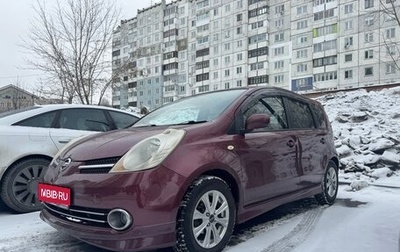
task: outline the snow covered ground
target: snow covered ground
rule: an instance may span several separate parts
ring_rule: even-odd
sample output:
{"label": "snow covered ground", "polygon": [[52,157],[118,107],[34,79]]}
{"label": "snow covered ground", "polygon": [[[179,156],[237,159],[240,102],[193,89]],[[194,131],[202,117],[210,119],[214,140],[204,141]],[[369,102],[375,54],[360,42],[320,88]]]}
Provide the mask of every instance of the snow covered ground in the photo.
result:
{"label": "snow covered ground", "polygon": [[[237,227],[229,245],[224,251],[229,252],[285,252],[289,251],[298,252],[340,251],[347,252],[359,251],[368,252],[400,252],[400,127],[400,87],[381,91],[368,93],[363,90],[326,96],[318,99],[323,103],[334,128],[337,148],[341,158],[340,184],[337,202],[331,207],[321,207],[312,199],[307,199],[285,205]],[[0,251],[27,252],[54,252],[79,252],[104,251],[81,242],[64,234],[58,232],[40,220],[38,212],[34,213],[15,215],[0,207]],[[161,251],[171,251],[169,248]]]}

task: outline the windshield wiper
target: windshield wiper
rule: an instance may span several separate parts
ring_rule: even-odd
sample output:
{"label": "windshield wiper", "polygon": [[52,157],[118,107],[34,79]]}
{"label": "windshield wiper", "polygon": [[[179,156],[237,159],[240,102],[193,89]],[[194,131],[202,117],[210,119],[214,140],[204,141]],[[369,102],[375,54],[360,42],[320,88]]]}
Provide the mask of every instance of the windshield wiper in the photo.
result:
{"label": "windshield wiper", "polygon": [[198,121],[190,120],[192,121],[188,121],[180,123],[174,124],[177,125],[185,125],[196,124],[208,122],[207,120]]}

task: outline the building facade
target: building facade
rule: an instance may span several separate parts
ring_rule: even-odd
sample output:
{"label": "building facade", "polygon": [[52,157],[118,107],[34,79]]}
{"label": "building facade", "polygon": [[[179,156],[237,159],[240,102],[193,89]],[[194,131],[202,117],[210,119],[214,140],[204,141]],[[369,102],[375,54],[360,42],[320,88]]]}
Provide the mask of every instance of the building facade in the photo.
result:
{"label": "building facade", "polygon": [[11,84],[0,88],[0,112],[2,112],[9,111],[26,107],[31,106],[32,106],[39,101],[39,97],[36,96],[29,92],[14,85]]}
{"label": "building facade", "polygon": [[[302,93],[338,90],[378,85],[395,84],[400,76],[400,72],[395,63],[399,53],[396,43],[400,42],[399,27],[393,15],[384,11],[385,7],[391,7],[391,0],[222,0],[179,0],[168,3],[164,1],[139,11],[136,17],[121,22],[113,36],[113,107],[135,106],[153,109],[182,97],[199,93],[222,89],[227,89],[252,85],[267,85],[276,86]],[[395,0],[394,5],[400,6],[400,2]]]}

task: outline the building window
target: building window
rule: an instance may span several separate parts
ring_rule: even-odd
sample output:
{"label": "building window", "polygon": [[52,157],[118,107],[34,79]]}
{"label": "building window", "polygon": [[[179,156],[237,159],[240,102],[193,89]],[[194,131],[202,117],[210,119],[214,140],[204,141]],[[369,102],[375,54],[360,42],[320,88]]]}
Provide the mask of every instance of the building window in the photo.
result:
{"label": "building window", "polygon": [[389,28],[391,29],[387,29],[386,32],[386,38],[391,39],[389,38],[394,38],[395,36],[395,28]]}
{"label": "building window", "polygon": [[279,14],[283,15],[284,13],[284,4],[282,4],[275,7],[275,14]]}
{"label": "building window", "polygon": [[230,50],[230,43],[225,43],[227,44],[224,44],[225,51]]}
{"label": "building window", "polygon": [[278,61],[274,62],[274,69],[279,69],[284,68],[284,61],[282,60],[280,61]]}
{"label": "building window", "polygon": [[218,59],[214,59],[213,62],[214,66],[218,66]]}
{"label": "building window", "polygon": [[336,39],[332,40],[326,41],[320,43],[314,44],[314,52],[321,52],[329,50],[336,49],[337,43],[336,44]]}
{"label": "building window", "polygon": [[320,58],[314,59],[313,62],[313,67],[319,67],[328,65],[332,65],[337,64],[337,55],[333,55],[335,56],[331,56]]}
{"label": "building window", "polygon": [[210,55],[209,54],[210,51],[209,48],[204,48],[206,49],[203,49],[196,51],[196,58],[199,57]]}
{"label": "building window", "polygon": [[344,13],[346,14],[353,13],[353,4],[352,3],[350,4],[346,4],[344,7]]}
{"label": "building window", "polygon": [[319,82],[332,80],[336,80],[337,78],[337,71],[331,71],[333,72],[328,72],[316,74],[314,76],[314,82]]}
{"label": "building window", "polygon": [[226,6],[225,4],[225,12],[230,12],[230,8],[231,10],[230,5],[231,4],[227,4]]}
{"label": "building window", "polygon": [[283,18],[279,18],[275,20],[275,26],[278,28],[284,25],[284,19]]}
{"label": "building window", "polygon": [[345,57],[345,62],[351,62],[352,60],[352,54],[346,54]]}
{"label": "building window", "polygon": [[372,59],[373,57],[373,50],[366,50],[365,53],[365,59]]}
{"label": "building window", "polygon": [[367,26],[372,26],[374,23],[374,17],[366,17],[364,21],[366,27]]}
{"label": "building window", "polygon": [[302,58],[307,58],[308,54],[307,51],[308,53],[307,49],[301,49],[303,50],[298,50],[296,53],[296,57],[297,59]]}
{"label": "building window", "polygon": [[251,26],[252,31],[254,29],[259,28],[264,26],[264,21],[258,21],[250,24]]}
{"label": "building window", "polygon": [[353,45],[353,37],[346,37],[344,41],[345,45],[344,46],[346,49]]}
{"label": "building window", "polygon": [[365,0],[365,9],[372,8],[374,5],[374,0]]}
{"label": "building window", "polygon": [[239,14],[237,14],[236,17],[237,22],[239,22],[243,20],[243,14],[241,13]]}
{"label": "building window", "polygon": [[225,64],[229,64],[230,62],[230,56],[225,56],[224,60]]}
{"label": "building window", "polygon": [[347,20],[349,21],[345,21],[345,30],[349,30],[353,29],[353,20]]}
{"label": "building window", "polygon": [[216,79],[218,79],[218,72],[214,72],[213,74],[213,78]]}
{"label": "building window", "polygon": [[250,37],[248,38],[249,40],[249,45],[265,41],[267,40],[267,33],[261,33],[263,34],[258,34]]}
{"label": "building window", "polygon": [[390,56],[396,55],[397,47],[396,45],[387,45],[386,47],[387,51],[387,55]]}
{"label": "building window", "polygon": [[209,90],[209,85],[203,85],[205,86],[200,86],[199,89],[199,93],[204,92],[208,92]]}
{"label": "building window", "polygon": [[268,13],[269,8],[266,4],[265,6],[260,7],[256,9],[250,10],[248,13],[248,17],[250,18],[254,17]]}
{"label": "building window", "polygon": [[386,73],[388,74],[392,74],[396,72],[396,67],[394,63],[387,63],[386,66]]}
{"label": "building window", "polygon": [[307,36],[301,36],[297,38],[297,40],[298,44],[302,44],[307,42],[308,40]]}
{"label": "building window", "polygon": [[297,24],[297,30],[303,29],[308,27],[308,20],[301,20],[303,21],[298,21]]}
{"label": "building window", "polygon": [[229,77],[230,75],[230,71],[231,70],[227,69],[225,71],[225,77]]}
{"label": "building window", "polygon": [[284,75],[277,75],[275,76],[274,77],[274,82],[277,83],[282,83],[284,80]]}
{"label": "building window", "polygon": [[264,62],[256,62],[258,63],[254,63],[250,64],[250,70],[252,71],[260,69],[263,69],[264,67]]}
{"label": "building window", "polygon": [[274,48],[274,56],[283,55],[284,53],[284,47],[276,47],[278,48]]}
{"label": "building window", "polygon": [[230,87],[230,83],[228,82],[226,83],[225,84],[225,89],[229,89]]}
{"label": "building window", "polygon": [[205,73],[197,75],[196,76],[196,82],[205,81],[203,80],[208,80],[209,78],[209,73]]}
{"label": "building window", "polygon": [[251,85],[257,84],[268,83],[268,77],[269,79],[268,75],[264,75],[260,76],[257,76],[248,78],[248,84]]}
{"label": "building window", "polygon": [[365,76],[372,76],[373,74],[373,67],[367,67],[363,70],[365,71]]}
{"label": "building window", "polygon": [[242,80],[238,80],[237,83],[237,87],[242,87]]}
{"label": "building window", "polygon": [[297,67],[297,72],[306,72],[307,70],[307,64],[298,64]]}
{"label": "building window", "polygon": [[316,37],[323,36],[329,34],[337,33],[337,24],[331,24],[333,25],[328,25],[316,28],[313,29],[313,36]]}
{"label": "building window", "polygon": [[242,67],[237,67],[237,74],[241,74],[242,72]]}
{"label": "building window", "polygon": [[281,33],[275,34],[275,42],[283,41],[284,39],[284,33],[283,32]]}
{"label": "building window", "polygon": [[307,14],[307,5],[305,5],[297,7],[297,15]]}
{"label": "building window", "polygon": [[248,5],[251,5],[258,2],[265,1],[263,0],[249,0]]}
{"label": "building window", "polygon": [[209,66],[209,60],[205,60],[207,61],[197,62],[196,63],[196,70],[202,69],[204,68],[208,68]]}
{"label": "building window", "polygon": [[352,79],[353,77],[353,70],[346,70],[344,73],[344,78],[347,79]]}
{"label": "building window", "polygon": [[266,47],[268,46],[256,49],[250,50],[248,53],[248,58],[256,57],[266,55],[268,55],[268,47]]}
{"label": "building window", "polygon": [[329,10],[322,11],[315,13],[314,14],[314,21],[323,20],[321,19],[332,17],[334,16],[334,9],[327,9]]}
{"label": "building window", "polygon": [[364,39],[366,43],[369,43],[373,42],[373,33],[371,32],[367,33],[364,34]]}

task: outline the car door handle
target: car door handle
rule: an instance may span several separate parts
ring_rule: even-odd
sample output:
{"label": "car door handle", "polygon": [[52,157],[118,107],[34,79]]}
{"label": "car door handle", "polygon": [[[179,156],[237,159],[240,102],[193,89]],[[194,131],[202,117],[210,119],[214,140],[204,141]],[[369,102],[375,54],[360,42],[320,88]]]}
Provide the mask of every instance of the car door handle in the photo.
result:
{"label": "car door handle", "polygon": [[70,139],[60,139],[58,142],[62,144],[66,144],[72,140]]}
{"label": "car door handle", "polygon": [[295,143],[293,140],[289,140],[287,143],[287,146],[292,147],[296,144]]}
{"label": "car door handle", "polygon": [[327,143],[326,142],[325,138],[321,138],[320,142],[323,144]]}

